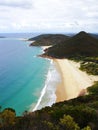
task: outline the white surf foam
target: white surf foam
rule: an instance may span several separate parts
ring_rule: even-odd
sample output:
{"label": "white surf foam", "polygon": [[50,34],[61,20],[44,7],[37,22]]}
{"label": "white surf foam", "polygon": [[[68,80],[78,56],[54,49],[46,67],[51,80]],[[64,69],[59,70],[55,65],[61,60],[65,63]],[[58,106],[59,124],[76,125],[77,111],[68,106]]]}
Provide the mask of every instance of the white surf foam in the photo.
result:
{"label": "white surf foam", "polygon": [[56,93],[55,95],[57,85],[61,80],[60,76],[57,70],[56,69],[56,68],[52,60],[51,61],[50,68],[49,69],[46,80],[45,85],[41,92],[41,95],[36,105],[32,111],[38,110],[46,106],[50,106],[54,103],[56,102]]}

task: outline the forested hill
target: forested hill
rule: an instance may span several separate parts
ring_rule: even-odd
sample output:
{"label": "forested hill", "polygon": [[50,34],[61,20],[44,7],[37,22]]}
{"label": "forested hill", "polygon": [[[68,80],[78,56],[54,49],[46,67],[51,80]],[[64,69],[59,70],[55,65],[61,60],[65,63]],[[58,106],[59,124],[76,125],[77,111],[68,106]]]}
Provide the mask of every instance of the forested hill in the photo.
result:
{"label": "forested hill", "polygon": [[[66,101],[57,103],[55,104],[51,107],[46,107],[40,110],[38,110],[34,112],[29,113],[25,111],[23,115],[24,116],[17,117],[14,109],[8,108],[4,110],[1,109],[0,114],[0,130],[98,130],[98,80],[94,85],[88,88],[87,89],[87,95],[81,96],[82,90],[79,95],[80,97]],[[91,74],[92,72],[97,75],[98,75],[98,40],[85,32],[81,32],[76,35],[70,38],[69,40],[65,41],[61,44],[61,43],[50,48],[46,50],[46,52],[43,56],[56,57],[63,58],[77,55],[81,55],[85,56],[82,63],[82,68],[83,70],[87,70]],[[89,61],[91,62],[89,64],[88,60]],[[97,57],[93,57],[93,56],[97,56]],[[94,73],[94,69],[96,70]]]}
{"label": "forested hill", "polygon": [[44,35],[40,35],[36,37],[28,39],[30,41],[35,41],[31,43],[30,46],[48,46],[56,44],[60,43],[58,44],[65,42],[68,38],[69,40],[69,36],[68,36],[61,34],[42,34]]}
{"label": "forested hill", "polygon": [[98,56],[98,39],[97,39],[91,35],[87,33],[82,31],[83,32],[81,32],[70,38],[61,44],[58,44],[53,46],[46,50],[44,54],[40,56],[46,57],[49,56],[47,57],[61,58],[65,58],[77,56],[79,55],[84,56]]}

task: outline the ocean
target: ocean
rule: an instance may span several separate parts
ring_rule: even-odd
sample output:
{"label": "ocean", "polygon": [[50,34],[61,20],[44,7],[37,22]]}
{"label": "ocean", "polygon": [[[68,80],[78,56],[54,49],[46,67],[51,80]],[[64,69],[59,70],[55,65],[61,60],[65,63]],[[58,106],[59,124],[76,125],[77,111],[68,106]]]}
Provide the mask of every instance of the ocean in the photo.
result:
{"label": "ocean", "polygon": [[60,77],[58,71],[57,71],[54,63],[50,60],[45,58],[38,57],[36,56],[42,53],[43,53],[43,49],[40,47],[30,47],[29,44],[31,43],[24,40],[23,39],[31,38],[40,34],[20,33],[15,33],[11,34],[7,33],[9,34],[0,34],[0,36],[4,36],[6,38],[0,38],[0,105],[3,109],[7,108],[11,108],[15,109],[17,115],[21,115],[26,111],[34,111],[42,108],[46,106],[51,106],[54,102],[55,104],[56,98],[55,92],[56,90],[57,84],[60,80]]}

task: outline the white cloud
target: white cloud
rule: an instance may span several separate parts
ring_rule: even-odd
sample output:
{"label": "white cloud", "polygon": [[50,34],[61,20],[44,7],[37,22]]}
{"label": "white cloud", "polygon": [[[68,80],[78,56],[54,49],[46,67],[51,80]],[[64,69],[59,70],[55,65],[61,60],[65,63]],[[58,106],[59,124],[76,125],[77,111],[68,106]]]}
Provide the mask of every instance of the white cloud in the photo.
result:
{"label": "white cloud", "polygon": [[2,0],[4,1],[0,1],[0,32],[5,31],[3,32],[16,31],[41,31],[66,31],[78,31],[82,30],[91,31],[97,31],[96,29],[96,25],[98,28],[98,22],[97,24],[98,18],[98,4],[97,0],[74,0]]}
{"label": "white cloud", "polygon": [[0,1],[0,6],[4,6],[15,7],[28,8],[32,6],[32,0],[4,0]]}

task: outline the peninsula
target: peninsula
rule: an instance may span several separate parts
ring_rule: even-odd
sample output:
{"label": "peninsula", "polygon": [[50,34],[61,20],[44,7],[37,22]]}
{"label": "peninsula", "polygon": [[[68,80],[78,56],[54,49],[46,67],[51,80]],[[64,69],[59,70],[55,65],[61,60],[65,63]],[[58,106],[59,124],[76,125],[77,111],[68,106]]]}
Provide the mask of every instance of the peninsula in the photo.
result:
{"label": "peninsula", "polygon": [[68,36],[61,34],[42,34],[44,35],[40,35],[36,37],[28,39],[30,41],[35,41],[31,43],[30,46],[48,46],[62,43],[66,41],[68,38],[69,40],[69,36]]}
{"label": "peninsula", "polygon": [[38,38],[38,42],[39,40],[43,42],[39,42],[38,43],[36,38],[32,40],[36,42],[31,43],[31,46],[52,46],[44,50],[46,51],[42,54],[39,56],[46,58],[50,58],[54,61],[55,65],[58,69],[59,72],[61,73],[62,81],[60,84],[58,84],[56,93],[57,97],[57,103],[54,104],[50,107],[46,107],[40,110],[28,113],[29,112],[25,112],[23,116],[19,117],[16,117],[15,113],[16,112],[9,108],[4,110],[0,112],[0,130],[54,130],[98,130],[98,39],[87,33],[82,31],[72,37],[64,38],[65,36],[58,42],[59,38],[56,38],[54,41],[48,40],[52,38],[46,40],[42,40],[46,38]]}
{"label": "peninsula", "polygon": [[[86,92],[86,88],[93,85],[94,83],[94,81],[98,81],[98,76],[92,76],[94,75],[92,74],[97,75],[98,64],[98,39],[97,39],[90,34],[87,33],[83,31],[80,32],[72,37],[69,37],[66,39],[67,36],[63,35],[44,35],[38,36],[36,42],[35,40],[34,45],[39,46],[46,46],[50,45],[52,46],[44,50],[45,52],[46,53],[39,55],[42,57],[47,58],[51,58],[54,62],[57,68],[58,68],[62,78],[62,82],[58,85],[56,93],[57,97],[57,100],[55,101],[59,102],[62,101],[67,100],[78,97],[80,95],[84,95]],[[78,65],[77,67],[77,63],[71,60],[78,61]],[[91,75],[87,74],[88,72],[93,75]],[[82,70],[84,70],[87,72],[82,72]],[[50,42],[52,43],[50,44],[46,44]],[[30,45],[33,46],[33,43]],[[57,42],[58,40],[59,38],[59,42]],[[80,67],[81,69],[81,70],[79,69]],[[45,40],[46,39],[48,40]],[[40,41],[42,42],[39,42]]]}
{"label": "peninsula", "polygon": [[85,57],[98,56],[98,39],[97,39],[89,34],[85,32],[81,31],[83,32],[81,32],[70,38],[61,44],[58,44],[54,45],[45,51],[45,53],[40,56],[45,57],[60,58],[58,59],[63,58],[69,58],[82,56],[82,57],[84,56]]}

